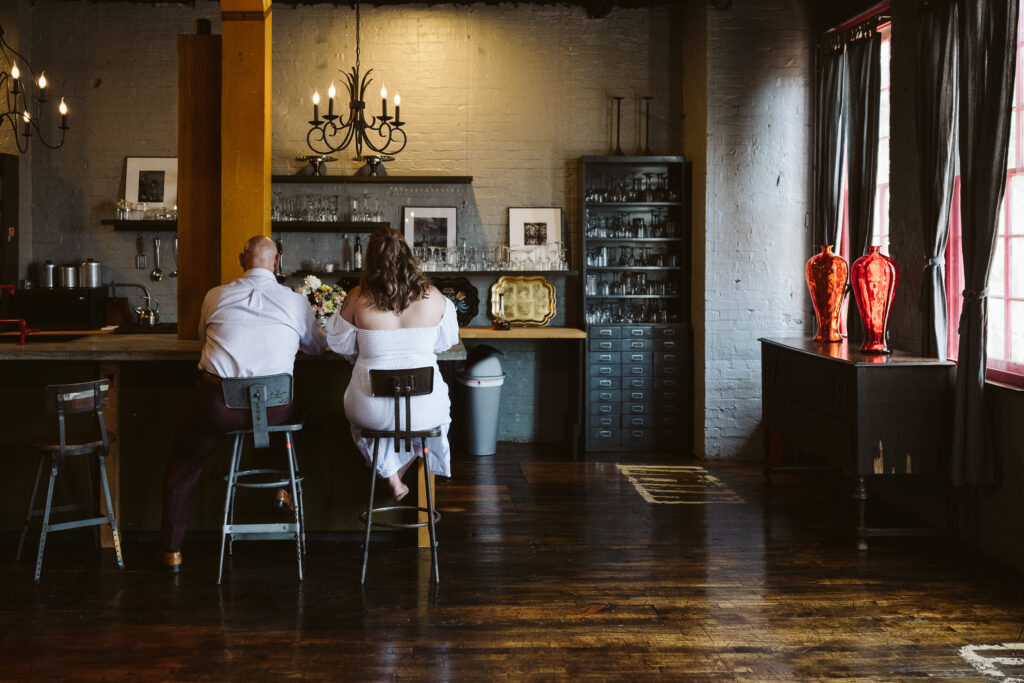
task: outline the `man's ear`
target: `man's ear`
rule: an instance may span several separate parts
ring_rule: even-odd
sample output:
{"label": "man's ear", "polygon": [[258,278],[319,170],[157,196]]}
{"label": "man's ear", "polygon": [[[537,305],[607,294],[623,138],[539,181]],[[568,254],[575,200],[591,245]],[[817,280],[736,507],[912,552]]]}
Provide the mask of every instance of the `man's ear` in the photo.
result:
{"label": "man's ear", "polygon": [[240,266],[243,271],[243,272],[247,270],[246,269],[244,257],[244,253],[240,254],[239,255],[239,262]]}

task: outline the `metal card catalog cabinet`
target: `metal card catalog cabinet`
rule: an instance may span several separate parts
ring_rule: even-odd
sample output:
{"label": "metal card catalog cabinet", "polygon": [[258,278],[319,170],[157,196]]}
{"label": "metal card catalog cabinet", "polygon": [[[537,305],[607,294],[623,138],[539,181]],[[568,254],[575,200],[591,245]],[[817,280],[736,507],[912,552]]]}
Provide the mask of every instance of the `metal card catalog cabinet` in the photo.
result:
{"label": "metal card catalog cabinet", "polygon": [[589,451],[665,451],[688,455],[691,451],[691,354],[689,315],[690,272],[689,261],[689,195],[688,166],[681,157],[582,157],[581,162],[581,194],[584,225],[581,298],[588,336],[584,370],[587,378],[585,448]]}

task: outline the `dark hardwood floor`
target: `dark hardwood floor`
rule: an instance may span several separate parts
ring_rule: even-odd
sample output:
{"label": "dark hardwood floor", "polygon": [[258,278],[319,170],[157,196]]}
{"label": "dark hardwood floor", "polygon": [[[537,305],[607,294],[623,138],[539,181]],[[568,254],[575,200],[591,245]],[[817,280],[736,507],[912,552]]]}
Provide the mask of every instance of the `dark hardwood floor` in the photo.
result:
{"label": "dark hardwood floor", "polygon": [[321,680],[530,680],[725,679],[755,680],[985,678],[960,652],[974,645],[973,659],[995,679],[1024,672],[1000,651],[975,647],[1024,641],[1021,577],[942,539],[877,539],[866,553],[855,551],[850,532],[839,529],[839,512],[849,493],[835,489],[828,475],[782,475],[766,487],[759,467],[703,464],[703,469],[621,471],[613,460],[582,462],[524,448],[503,448],[498,456],[455,459],[453,480],[439,483],[441,585],[430,588],[428,550],[416,551],[409,537],[385,537],[372,545],[368,586],[360,590],[360,541],[311,539],[304,583],[296,582],[293,547],[284,542],[238,544],[223,586],[216,586],[216,542],[201,539],[187,542],[181,576],[159,574],[150,564],[156,543],[129,535],[125,544],[127,571],[118,572],[111,556],[54,536],[39,587],[32,584],[31,562],[13,563],[14,543],[0,546],[0,679],[256,680],[294,678]]}

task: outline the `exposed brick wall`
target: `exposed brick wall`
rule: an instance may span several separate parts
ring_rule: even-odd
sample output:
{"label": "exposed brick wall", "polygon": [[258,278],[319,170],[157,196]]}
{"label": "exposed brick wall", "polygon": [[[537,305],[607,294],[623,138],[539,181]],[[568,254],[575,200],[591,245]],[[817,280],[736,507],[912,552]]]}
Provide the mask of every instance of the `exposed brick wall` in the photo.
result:
{"label": "exposed brick wall", "polygon": [[760,457],[760,353],[758,336],[800,336],[810,332],[808,293],[803,279],[805,263],[810,256],[810,231],[804,221],[809,209],[811,45],[810,17],[794,3],[781,0],[738,1],[730,11],[707,9],[707,162],[706,221],[703,257],[705,274],[703,321],[697,321],[696,334],[702,334],[703,356],[694,360],[704,365],[703,399],[705,404],[703,430],[697,429],[696,451],[709,458]]}
{"label": "exposed brick wall", "polygon": [[[410,138],[408,147],[388,169],[394,174],[442,173],[475,176],[471,187],[444,188],[443,196],[417,197],[415,188],[382,189],[386,219],[397,220],[404,202],[417,199],[460,208],[459,234],[480,245],[506,243],[508,206],[563,206],[574,245],[579,227],[576,157],[610,152],[614,147],[613,95],[623,95],[622,146],[629,154],[641,149],[640,96],[651,95],[651,147],[661,153],[678,152],[681,102],[669,78],[674,47],[670,9],[616,10],[603,19],[589,19],[581,8],[509,4],[460,8],[442,6],[363,7],[361,63],[375,70],[367,98],[372,114],[378,110],[380,83],[402,94],[402,113]],[[98,221],[112,216],[123,191],[125,156],[175,156],[177,123],[176,34],[192,32],[195,18],[211,18],[215,34],[220,31],[218,3],[198,0],[192,5],[40,0],[31,6],[33,59],[46,67],[55,91],[66,95],[72,113],[69,143],[60,151],[34,154],[31,173],[35,215],[25,230],[31,237],[21,276],[27,275],[28,260],[61,262],[90,257],[104,262],[103,280],[139,282],[151,287],[166,321],[176,319],[175,281],[150,282],[147,271],[135,270],[135,233],[116,233]],[[273,172],[286,175],[302,167],[294,157],[308,153],[305,137],[314,87],[325,99],[328,83],[354,64],[355,13],[350,6],[275,6],[273,14]],[[561,415],[545,406],[565,393],[566,378],[562,347],[524,342],[510,350],[509,367],[518,379],[509,381],[502,404],[515,405],[520,419],[503,421],[502,440],[557,439],[561,437]],[[290,264],[323,258],[339,248],[328,236],[285,236]],[[353,172],[350,149],[328,167],[331,174]],[[165,271],[171,262],[171,232],[161,233]],[[152,268],[152,234],[146,233],[146,254]]]}

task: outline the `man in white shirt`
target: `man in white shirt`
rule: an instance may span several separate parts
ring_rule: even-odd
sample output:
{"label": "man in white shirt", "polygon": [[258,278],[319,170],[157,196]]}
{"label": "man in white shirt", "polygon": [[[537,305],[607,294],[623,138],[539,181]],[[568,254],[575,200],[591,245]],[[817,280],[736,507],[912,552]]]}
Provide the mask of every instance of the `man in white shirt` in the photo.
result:
{"label": "man in white shirt", "polygon": [[[202,372],[194,388],[192,403],[179,426],[165,475],[161,545],[157,562],[171,571],[178,571],[181,563],[181,546],[186,530],[194,491],[206,462],[224,433],[252,425],[248,410],[228,409],[223,402],[221,379],[227,377],[246,377],[293,373],[295,354],[301,348],[304,353],[318,355],[327,349],[325,336],[307,299],[277,282],[274,274],[280,257],[273,241],[264,236],[255,236],[247,241],[239,260],[245,274],[230,283],[211,289],[203,300],[198,333],[203,344],[199,368]],[[268,408],[268,424],[282,424],[291,416],[295,404]],[[278,490],[278,504],[287,507],[292,503],[286,490]]]}

